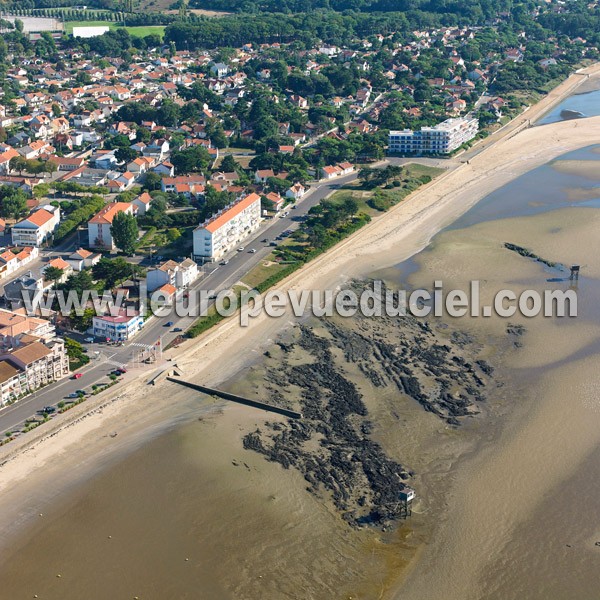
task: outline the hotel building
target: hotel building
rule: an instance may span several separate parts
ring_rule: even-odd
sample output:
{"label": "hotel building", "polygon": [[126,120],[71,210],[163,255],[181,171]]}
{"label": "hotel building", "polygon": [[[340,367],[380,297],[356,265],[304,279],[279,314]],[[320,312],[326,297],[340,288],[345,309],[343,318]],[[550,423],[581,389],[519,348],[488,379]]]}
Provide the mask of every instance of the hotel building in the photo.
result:
{"label": "hotel building", "polygon": [[422,127],[420,131],[413,131],[408,129],[400,131],[389,131],[389,152],[403,154],[435,154],[440,155],[449,154],[466,142],[474,138],[478,131],[478,120],[474,118],[452,118],[432,127]]}

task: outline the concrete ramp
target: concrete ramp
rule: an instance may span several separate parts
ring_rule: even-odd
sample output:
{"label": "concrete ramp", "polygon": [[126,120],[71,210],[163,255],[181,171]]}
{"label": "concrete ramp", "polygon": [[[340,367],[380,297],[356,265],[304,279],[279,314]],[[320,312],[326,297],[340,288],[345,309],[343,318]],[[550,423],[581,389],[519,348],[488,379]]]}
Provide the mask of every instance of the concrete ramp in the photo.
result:
{"label": "concrete ramp", "polygon": [[178,377],[166,376],[166,380],[170,381],[208,395],[214,396],[240,404],[263,410],[288,417],[298,419],[302,417],[302,413],[271,405],[258,401],[246,398],[208,387],[193,383],[183,380]]}

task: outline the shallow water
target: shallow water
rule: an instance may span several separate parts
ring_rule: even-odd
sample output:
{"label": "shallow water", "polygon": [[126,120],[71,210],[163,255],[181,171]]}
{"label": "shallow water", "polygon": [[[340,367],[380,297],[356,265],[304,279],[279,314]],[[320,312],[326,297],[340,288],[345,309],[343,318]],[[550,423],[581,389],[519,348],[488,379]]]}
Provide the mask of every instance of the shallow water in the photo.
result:
{"label": "shallow water", "polygon": [[596,116],[600,115],[600,90],[596,90],[570,96],[558,105],[537,122],[537,125],[543,125],[566,120],[561,115],[562,110],[575,111],[581,113],[586,117]]}

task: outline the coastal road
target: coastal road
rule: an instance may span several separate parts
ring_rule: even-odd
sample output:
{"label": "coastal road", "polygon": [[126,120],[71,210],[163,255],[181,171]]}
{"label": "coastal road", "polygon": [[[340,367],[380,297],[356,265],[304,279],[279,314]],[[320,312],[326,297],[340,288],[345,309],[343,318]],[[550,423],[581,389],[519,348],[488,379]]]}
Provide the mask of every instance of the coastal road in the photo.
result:
{"label": "coastal road", "polygon": [[[120,365],[130,370],[134,361],[138,361],[147,346],[152,346],[161,340],[163,348],[180,335],[174,328],[188,329],[197,317],[178,317],[174,312],[167,317],[150,317],[141,332],[122,346],[112,346],[102,343],[86,344],[91,362],[80,370],[80,379],[63,379],[40,390],[12,405],[0,410],[0,435],[15,430],[27,419],[46,406],[54,405],[78,389],[87,389],[101,381],[106,381],[111,372]],[[297,204],[295,209],[285,209],[285,214],[266,221],[251,237],[244,241],[244,252],[231,252],[226,258],[230,261],[226,265],[211,263],[204,266],[204,275],[191,286],[190,291],[205,290],[228,290],[273,250],[263,239],[273,240],[286,230],[296,230],[300,224],[300,218],[306,215],[311,208],[342,186],[356,179],[357,173],[316,184]],[[171,321],[173,325],[167,328],[166,323]],[[127,379],[129,374],[125,374],[122,378]]]}

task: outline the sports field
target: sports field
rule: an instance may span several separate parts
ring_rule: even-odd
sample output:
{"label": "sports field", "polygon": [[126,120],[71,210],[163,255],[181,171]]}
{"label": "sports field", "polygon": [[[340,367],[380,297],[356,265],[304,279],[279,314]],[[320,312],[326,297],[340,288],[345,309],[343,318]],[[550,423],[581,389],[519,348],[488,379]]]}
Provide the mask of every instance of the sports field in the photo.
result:
{"label": "sports field", "polygon": [[[73,27],[88,27],[107,26],[112,30],[123,27],[120,24],[107,21],[70,21],[65,23],[65,30],[67,34],[72,34]],[[166,26],[136,26],[132,27],[124,27],[132,36],[143,37],[153,34],[157,34],[162,37]]]}

